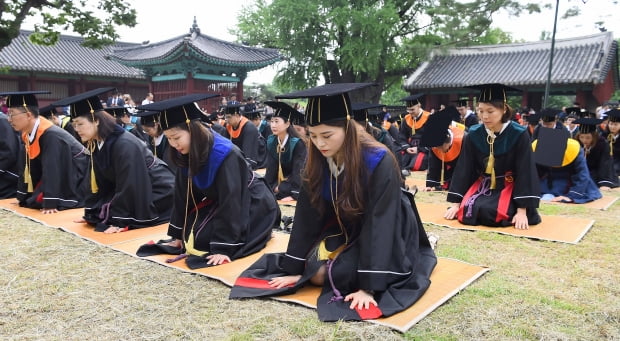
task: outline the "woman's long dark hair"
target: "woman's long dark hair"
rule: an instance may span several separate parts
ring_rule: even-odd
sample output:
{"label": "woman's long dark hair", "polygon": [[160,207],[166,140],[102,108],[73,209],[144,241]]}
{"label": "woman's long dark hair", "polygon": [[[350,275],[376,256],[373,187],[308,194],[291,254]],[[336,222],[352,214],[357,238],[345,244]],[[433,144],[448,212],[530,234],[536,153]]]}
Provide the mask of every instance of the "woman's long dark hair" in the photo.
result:
{"label": "woman's long dark hair", "polygon": [[[339,153],[342,157],[342,161],[345,166],[342,186],[336,201],[339,213],[348,221],[355,222],[360,220],[364,211],[366,202],[365,196],[369,174],[364,159],[362,149],[387,149],[384,145],[378,142],[366,132],[363,126],[352,120],[344,120],[325,124],[331,126],[345,128],[345,137]],[[303,176],[307,186],[311,204],[323,215],[325,211],[324,202],[321,196],[324,176],[329,176],[324,173],[326,166],[326,159],[312,143],[308,143],[308,156]],[[396,171],[398,167],[395,157],[389,152],[385,155],[392,158]]]}
{"label": "woman's long dark hair", "polygon": [[209,154],[214,142],[214,136],[210,129],[203,124],[200,120],[193,120],[188,123],[190,124],[182,123],[174,127],[182,130],[189,131],[191,140],[191,147],[188,155],[183,155],[171,146],[168,151],[170,158],[175,165],[184,168],[189,168],[189,177],[198,174],[209,158]]}

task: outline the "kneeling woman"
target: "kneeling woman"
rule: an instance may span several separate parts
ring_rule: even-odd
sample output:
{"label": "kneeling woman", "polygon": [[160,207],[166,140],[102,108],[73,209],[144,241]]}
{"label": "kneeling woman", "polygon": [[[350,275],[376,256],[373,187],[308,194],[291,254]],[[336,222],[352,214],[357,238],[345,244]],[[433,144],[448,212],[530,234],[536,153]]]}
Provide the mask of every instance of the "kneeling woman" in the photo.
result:
{"label": "kneeling woman", "polygon": [[445,214],[446,219],[458,218],[459,222],[468,225],[480,225],[496,227],[513,226],[518,229],[527,229],[532,225],[540,223],[541,219],[537,211],[541,193],[530,143],[530,138],[525,128],[511,120],[512,112],[506,101],[506,91],[515,90],[499,84],[485,84],[475,87],[481,90],[478,100],[478,109],[483,123],[472,126],[463,140],[460,156],[452,177],[459,180],[450,183],[447,201],[452,204]]}
{"label": "kneeling woman", "polygon": [[75,129],[82,141],[87,144],[91,153],[90,178],[90,189],[85,201],[85,210],[84,221],[95,226],[97,231],[108,233],[121,232],[128,229],[148,227],[169,221],[173,195],[174,176],[168,167],[160,160],[155,158],[142,141],[116,124],[116,120],[104,110],[97,95],[108,92],[114,88],[101,88],[57,101],[54,106],[69,106]]}
{"label": "kneeling woman", "polygon": [[219,265],[256,252],[262,249],[271,237],[272,229],[278,225],[280,220],[280,210],[273,195],[262,178],[258,176],[250,169],[242,152],[228,139],[214,132],[200,121],[203,114],[194,102],[217,96],[194,94],[141,106],[139,109],[161,112],[159,121],[171,147],[172,160],[178,168],[176,173],[173,210],[168,231],[171,241],[163,241],[157,245],[144,245],[138,252],[139,257],[160,253],[180,254],[177,259],[186,258],[187,265],[191,268],[199,268],[211,265]]}
{"label": "kneeling woman", "polygon": [[264,104],[271,106],[275,111],[270,123],[270,128],[273,134],[268,136],[267,141],[267,164],[265,178],[270,188],[272,189],[278,200],[289,201],[298,199],[301,182],[301,173],[305,164],[307,151],[304,141],[298,136],[296,131],[291,123],[291,117],[296,114],[295,109],[283,102],[268,101]]}
{"label": "kneeling woman", "polygon": [[307,109],[311,145],[304,174],[304,180],[295,214],[294,223],[286,254],[267,254],[239,277],[231,293],[231,298],[266,296],[289,294],[307,283],[323,287],[317,303],[319,319],[326,321],[371,319],[394,314],[411,306],[420,298],[430,285],[429,277],[436,264],[436,257],[430,246],[411,195],[402,190],[399,167],[393,155],[350,117],[351,109],[348,92],[369,84],[331,84],[279,97],[287,98],[310,97]]}

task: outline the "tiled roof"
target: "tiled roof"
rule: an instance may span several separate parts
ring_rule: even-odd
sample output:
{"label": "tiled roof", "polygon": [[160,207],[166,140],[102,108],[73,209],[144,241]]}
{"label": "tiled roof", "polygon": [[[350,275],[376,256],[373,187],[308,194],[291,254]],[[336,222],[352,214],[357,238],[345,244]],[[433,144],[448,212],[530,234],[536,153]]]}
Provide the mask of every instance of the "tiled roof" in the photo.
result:
{"label": "tiled roof", "polygon": [[122,78],[144,78],[142,70],[123,65],[106,57],[113,49],[133,46],[137,44],[118,42],[114,45],[98,49],[87,48],[80,45],[85,39],[79,37],[62,35],[57,43],[52,46],[37,45],[30,42],[27,37],[32,31],[21,30],[19,36],[12,41],[10,45],[0,51],[0,67],[8,67],[12,70],[23,71],[49,72],[51,73]]}
{"label": "tiled roof", "polygon": [[156,43],[113,50],[111,58],[127,65],[138,66],[144,66],[164,63],[165,61],[174,59],[180,54],[188,51],[196,54],[206,62],[218,65],[245,67],[251,70],[263,67],[279,61],[282,57],[276,49],[250,47],[217,39],[209,36],[194,32]]}
{"label": "tiled roof", "polygon": [[[433,51],[429,60],[423,63],[405,82],[405,89],[411,91],[423,89],[455,88],[486,83],[499,83],[515,86],[544,86],[547,78],[551,41],[539,41],[534,42],[478,46]],[[610,31],[598,34],[575,38],[556,40],[551,81],[552,85],[587,84],[598,84],[603,83],[609,71],[614,72],[614,83],[618,85],[617,44]]]}

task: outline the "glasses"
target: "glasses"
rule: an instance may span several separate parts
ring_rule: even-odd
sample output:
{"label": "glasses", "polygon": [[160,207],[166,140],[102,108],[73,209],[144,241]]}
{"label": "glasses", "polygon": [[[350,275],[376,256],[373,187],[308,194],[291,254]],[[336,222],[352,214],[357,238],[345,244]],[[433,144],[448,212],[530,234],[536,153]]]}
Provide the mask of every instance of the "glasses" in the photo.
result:
{"label": "glasses", "polygon": [[18,112],[16,113],[8,113],[7,115],[8,119],[13,119],[13,117],[17,115],[26,114],[26,112]]}

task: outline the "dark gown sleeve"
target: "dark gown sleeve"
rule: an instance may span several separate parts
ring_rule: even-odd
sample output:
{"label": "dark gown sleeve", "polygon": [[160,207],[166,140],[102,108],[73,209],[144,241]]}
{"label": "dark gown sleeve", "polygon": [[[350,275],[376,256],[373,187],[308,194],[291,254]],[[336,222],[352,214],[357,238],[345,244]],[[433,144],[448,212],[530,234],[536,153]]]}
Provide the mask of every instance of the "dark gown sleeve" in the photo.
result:
{"label": "dark gown sleeve", "polygon": [[610,154],[610,149],[608,143],[604,142],[605,143],[599,143],[601,154],[599,158],[599,162],[597,166],[596,173],[592,176],[595,180],[598,187],[606,186],[612,188],[618,187],[618,176],[615,174],[613,166],[613,160]]}
{"label": "dark gown sleeve", "polygon": [[256,169],[259,164],[262,160],[261,156],[259,154],[259,142],[258,131],[252,122],[248,122],[243,126],[242,140],[242,144],[240,148],[244,153],[252,169]]}
{"label": "dark gown sleeve", "polygon": [[[73,196],[67,194],[70,192],[76,192],[78,188],[65,188],[65,186],[76,186],[76,184],[72,184],[68,179],[72,178],[73,158],[69,142],[75,142],[74,140],[63,140],[61,135],[50,129],[40,137],[40,142],[41,150],[40,154],[42,171],[41,176],[41,185],[33,194],[34,197],[43,192],[43,208],[51,209],[60,207],[60,199],[68,199]],[[75,206],[79,203],[75,201]]]}
{"label": "dark gown sleeve", "polygon": [[214,182],[215,190],[217,193],[217,202],[218,208],[213,219],[210,223],[214,228],[210,239],[210,249],[212,254],[221,254],[229,256],[236,254],[238,250],[244,247],[244,241],[248,240],[246,235],[250,221],[250,214],[251,196],[248,189],[249,176],[252,174],[248,169],[245,161],[237,151],[233,150],[229,154],[224,160],[217,172]]}
{"label": "dark gown sleeve", "polygon": [[428,165],[428,169],[426,179],[426,187],[431,187],[431,188],[435,187],[440,186],[441,168],[441,161],[435,154],[431,149],[429,153]]}
{"label": "dark gown sleeve", "polygon": [[413,211],[403,213],[401,204],[402,194],[400,187],[400,177],[391,157],[386,154],[375,169],[369,182],[366,208],[364,214],[359,240],[359,259],[357,270],[359,289],[378,291],[383,291],[399,277],[408,278],[414,270],[410,259],[402,259],[412,245],[408,245],[411,240],[417,240],[417,236],[413,239],[410,234],[417,233],[417,227],[413,221]]}
{"label": "dark gown sleeve", "polygon": [[296,199],[298,198],[302,180],[301,178],[301,174],[305,165],[307,150],[304,142],[300,139],[296,144],[293,152],[292,161],[292,169],[290,174],[288,174],[287,179],[280,184],[278,188],[281,197],[285,197],[290,196]]}
{"label": "dark gown sleeve", "polygon": [[293,226],[287,250],[282,261],[282,268],[288,273],[292,275],[299,275],[303,273],[305,266],[306,258],[311,250],[318,241],[323,225],[323,220],[320,216],[318,210],[312,207],[306,188],[307,184],[303,183],[297,203],[293,222]]}
{"label": "dark gown sleeve", "polygon": [[408,140],[411,135],[411,129],[407,124],[405,120],[403,118],[403,121],[401,122],[399,134],[400,140],[402,144],[408,144]]}
{"label": "dark gown sleeve", "polygon": [[[447,197],[447,201],[453,203],[460,203],[468,189],[475,181],[480,174],[478,172],[475,166],[477,157],[476,156],[477,151],[474,146],[471,140],[471,135],[464,135],[462,145],[461,152],[452,177],[454,179],[460,179],[457,181],[451,181]],[[537,176],[533,179],[538,179]]]}
{"label": "dark gown sleeve", "polygon": [[21,150],[19,139],[17,135],[8,122],[4,114],[0,114],[0,141],[0,198],[14,197],[17,189],[17,181],[19,176],[17,170],[18,156]]}
{"label": "dark gown sleeve", "polygon": [[186,171],[188,170],[179,168],[175,175],[175,180],[173,196],[173,203],[169,225],[168,230],[168,235],[173,238],[183,240],[183,229],[185,221],[186,212],[186,206],[187,184],[188,177]]}
{"label": "dark gown sleeve", "polygon": [[138,138],[131,134],[125,134],[126,138],[117,140],[113,148],[113,155],[111,155],[115,178],[115,191],[114,196],[110,205],[110,212],[109,216],[113,218],[110,222],[119,226],[142,227],[157,225],[158,218],[153,201],[153,187],[145,159],[146,155],[153,155],[142,142]]}
{"label": "dark gown sleeve", "polygon": [[278,160],[268,151],[266,156],[267,160],[266,170],[264,178],[269,187],[272,192],[274,191],[277,185],[278,169]]}
{"label": "dark gown sleeve", "polygon": [[[513,199],[517,208],[538,208],[539,205],[541,189],[530,141],[528,134],[524,130],[520,135],[514,147],[508,153],[512,155],[516,159],[514,164],[515,169],[513,169],[514,179]],[[455,176],[454,179],[461,179]]]}

